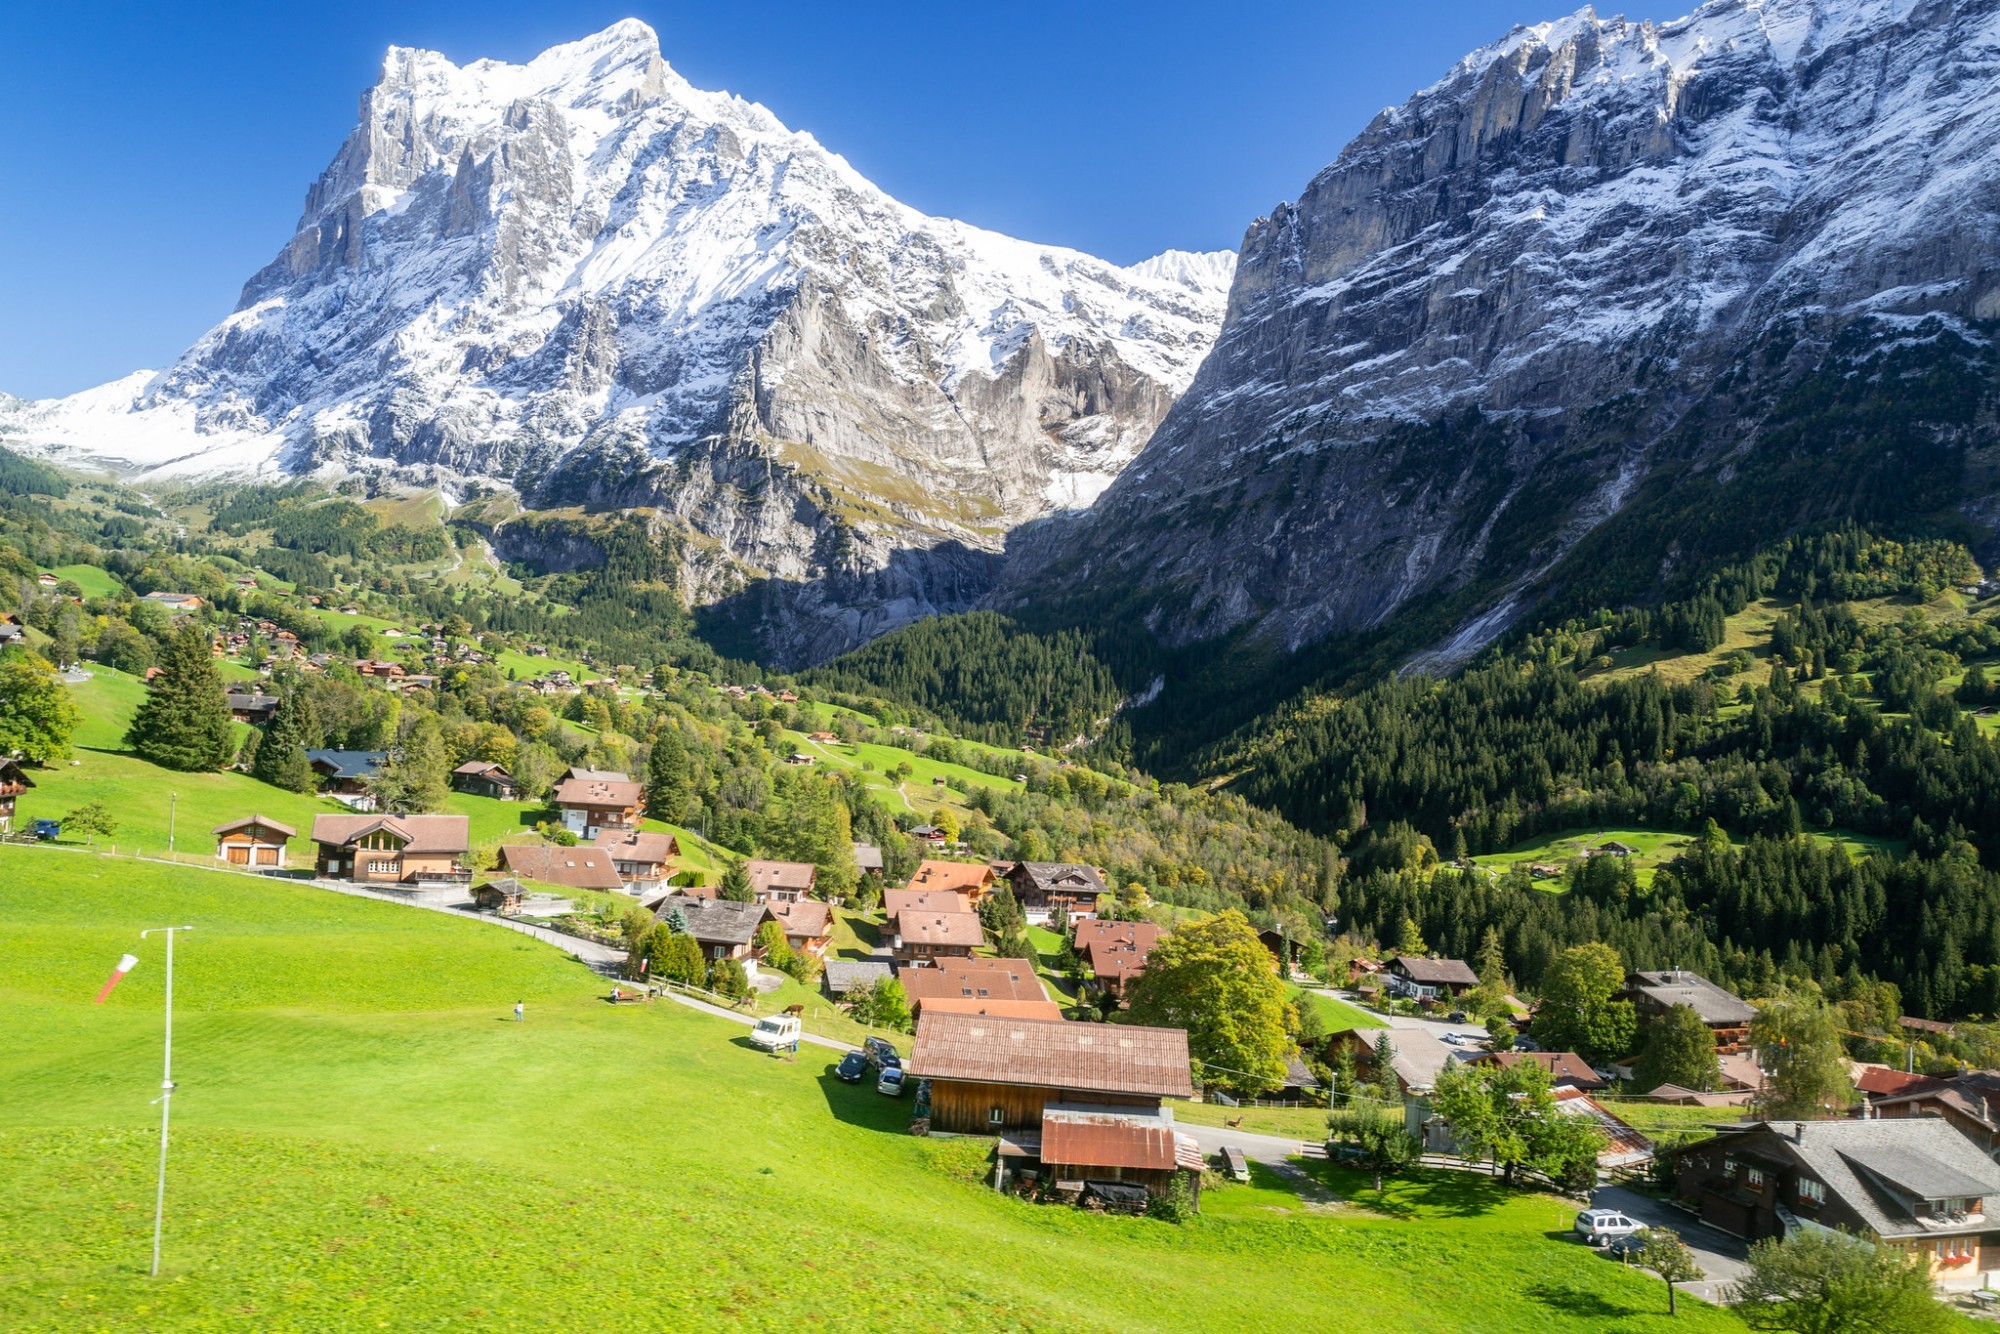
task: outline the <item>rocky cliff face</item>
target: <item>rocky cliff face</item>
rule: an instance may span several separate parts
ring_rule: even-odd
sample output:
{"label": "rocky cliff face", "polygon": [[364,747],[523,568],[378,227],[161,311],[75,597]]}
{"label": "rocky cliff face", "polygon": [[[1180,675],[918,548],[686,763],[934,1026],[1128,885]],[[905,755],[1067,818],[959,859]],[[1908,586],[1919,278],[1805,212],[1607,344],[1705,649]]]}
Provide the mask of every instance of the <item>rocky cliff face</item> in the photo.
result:
{"label": "rocky cliff face", "polygon": [[1088,515],[1025,541],[1015,597],[1136,583],[1140,610],[1166,640],[1185,643],[1248,624],[1288,647],[1380,622],[1419,599],[1451,604],[1460,619],[1430,660],[1455,662],[1504,628],[1526,602],[1614,557],[1668,573],[1689,550],[1814,519],[1887,505],[1960,508],[1989,527],[1992,383],[1988,322],[2000,315],[2000,6],[1988,0],[1719,0],[1665,25],[1578,15],[1512,33],[1370,125],[1299,197],[1248,228],[1218,346],[1143,452]]}
{"label": "rocky cliff face", "polygon": [[1234,257],[1172,253],[1129,268],[924,216],[881,193],[841,159],[752,103],[691,88],[662,59],[652,30],[630,20],[519,66],[392,48],[351,135],[309,194],[292,242],[245,286],[239,308],[168,369],[8,414],[20,439],[55,456],[160,477],[358,471],[423,482],[470,476],[515,485],[531,505],[655,506],[689,532],[689,591],[704,599],[768,581],[769,650],[780,660],[822,655],[927,612],[962,609],[987,588],[1007,532],[1027,519],[1091,502],[1137,452],[1214,341]]}

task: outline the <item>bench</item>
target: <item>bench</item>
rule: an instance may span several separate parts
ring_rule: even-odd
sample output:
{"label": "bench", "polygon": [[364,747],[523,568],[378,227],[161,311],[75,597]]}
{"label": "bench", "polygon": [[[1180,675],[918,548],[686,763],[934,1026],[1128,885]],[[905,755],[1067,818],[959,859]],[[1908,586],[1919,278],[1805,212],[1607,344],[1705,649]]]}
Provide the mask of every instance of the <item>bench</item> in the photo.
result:
{"label": "bench", "polygon": [[638,1004],[650,1002],[651,994],[649,989],[615,987],[609,998],[612,1004]]}

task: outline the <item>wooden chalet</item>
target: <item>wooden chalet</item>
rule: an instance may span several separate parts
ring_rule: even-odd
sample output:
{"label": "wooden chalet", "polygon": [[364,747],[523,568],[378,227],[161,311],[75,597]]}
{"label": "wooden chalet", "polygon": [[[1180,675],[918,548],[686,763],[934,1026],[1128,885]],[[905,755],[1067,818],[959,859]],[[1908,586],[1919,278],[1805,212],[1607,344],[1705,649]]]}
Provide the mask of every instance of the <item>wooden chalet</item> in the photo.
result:
{"label": "wooden chalet", "polygon": [[[893,910],[886,926],[891,957],[901,964],[921,965],[947,959],[966,959],[985,942],[983,927],[978,914],[963,910],[963,897],[954,894],[947,897],[960,906],[906,906]],[[942,899],[947,896],[926,893],[918,896],[928,901]]]}
{"label": "wooden chalet", "polygon": [[212,832],[217,840],[216,859],[229,865],[278,869],[285,868],[287,842],[299,832],[290,826],[259,814],[218,825]]}
{"label": "wooden chalet", "polygon": [[1462,961],[1458,960],[1397,956],[1383,974],[1386,985],[1391,992],[1414,999],[1425,1000],[1459,996],[1479,985],[1478,975]]}
{"label": "wooden chalet", "polygon": [[1697,974],[1682,969],[1629,973],[1623,997],[1633,1004],[1642,1027],[1678,1004],[1690,1007],[1712,1031],[1719,1055],[1741,1053],[1749,1043],[1749,1026],[1756,1011],[1749,1004]]}
{"label": "wooden chalet", "polygon": [[520,784],[503,766],[490,761],[470,760],[452,770],[451,781],[454,789],[465,793],[510,801],[520,798]]}
{"label": "wooden chalet", "polygon": [[18,797],[36,786],[26,772],[22,761],[11,758],[0,758],[0,831],[10,831]]}
{"label": "wooden chalet", "polygon": [[934,890],[956,892],[964,895],[971,909],[976,910],[983,900],[997,885],[998,877],[992,865],[985,863],[972,863],[943,860],[923,860],[909,881],[906,888],[913,891]]}
{"label": "wooden chalet", "polygon": [[1704,1222],[1749,1241],[1784,1235],[1802,1226],[1845,1230],[1915,1254],[1938,1286],[1959,1291],[1987,1286],[1988,1272],[2000,1268],[2000,1219],[1987,1214],[1988,1200],[2000,1205],[2000,1166],[1944,1119],[1921,1117],[1750,1124],[1661,1154],[1672,1166],[1676,1198],[1693,1205]]}
{"label": "wooden chalet", "polygon": [[1108,891],[1101,869],[1081,864],[1015,862],[1004,872],[1026,915],[1032,920],[1046,920],[1059,904],[1069,913],[1093,910],[1099,896]]}
{"label": "wooden chalet", "polygon": [[470,885],[475,875],[469,864],[469,817],[462,815],[355,814],[315,816],[311,837],[316,846],[316,873],[323,878],[342,879],[361,884],[442,885]]}
{"label": "wooden chalet", "polygon": [[322,794],[357,810],[368,811],[376,808],[376,800],[371,784],[390,760],[387,751],[367,751],[316,749],[306,751],[308,762],[319,780]]}
{"label": "wooden chalet", "polygon": [[913,1054],[905,1069],[925,1082],[928,1116],[920,1118],[918,1130],[997,1135],[995,1184],[1003,1189],[1011,1178],[1042,1177],[1057,1191],[1084,1193],[1094,1184],[1114,1183],[1159,1196],[1183,1173],[1197,1183],[1204,1162],[1193,1138],[1178,1131],[1163,1098],[1192,1096],[1185,1032],[1180,1030],[951,1012],[933,1002],[918,1021]]}
{"label": "wooden chalet", "polygon": [[1868,1113],[1882,1119],[1934,1117],[1945,1121],[1991,1157],[2000,1158],[2000,1072],[1974,1069],[1951,1077],[1933,1078],[1893,1071],[1857,1078],[1857,1086],[1866,1094],[1870,1082],[1885,1091],[1869,1095]]}
{"label": "wooden chalet", "polygon": [[1164,934],[1159,926],[1149,923],[1086,919],[1076,923],[1073,929],[1073,951],[1088,963],[1099,986],[1111,995],[1122,998],[1130,981],[1143,972],[1147,958]]}
{"label": "wooden chalet", "polygon": [[784,930],[788,947],[797,953],[823,959],[831,945],[832,925],[832,906],[812,898],[786,902],[776,902],[766,905]]}
{"label": "wooden chalet", "polygon": [[777,919],[769,906],[671,894],[643,905],[663,919],[677,908],[707,959],[753,959],[757,952],[755,936],[763,922]]}
{"label": "wooden chalet", "polygon": [[1157,1111],[1166,1097],[1192,1097],[1186,1033],[1182,1030],[932,1012],[918,1020],[909,1072],[930,1082],[930,1129],[975,1134],[1040,1127],[1044,1109],[1053,1103],[1078,1102]]}
{"label": "wooden chalet", "polygon": [[637,828],[644,811],[644,785],[622,772],[572,768],[566,772],[553,793],[552,802],[560,812],[563,826],[584,839],[595,839],[603,830],[621,830]]}
{"label": "wooden chalet", "polygon": [[754,859],[745,863],[745,871],[751,884],[753,903],[778,903],[795,902],[812,894],[816,883],[816,866],[807,863]]}
{"label": "wooden chalet", "polygon": [[676,863],[681,851],[674,835],[659,832],[639,830],[601,832],[590,846],[610,856],[627,893],[642,894],[656,889],[675,873]]}
{"label": "wooden chalet", "polygon": [[233,720],[257,726],[264,726],[270,722],[280,702],[279,696],[258,693],[230,692],[226,696],[226,702]]}

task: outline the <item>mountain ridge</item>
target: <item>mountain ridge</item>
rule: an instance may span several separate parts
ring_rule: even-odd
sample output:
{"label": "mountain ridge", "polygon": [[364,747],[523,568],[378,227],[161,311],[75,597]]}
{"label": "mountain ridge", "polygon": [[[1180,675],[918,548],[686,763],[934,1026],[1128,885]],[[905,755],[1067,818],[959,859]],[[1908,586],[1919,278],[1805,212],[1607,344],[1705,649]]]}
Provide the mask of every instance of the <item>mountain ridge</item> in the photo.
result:
{"label": "mountain ridge", "polygon": [[391,483],[469,480],[516,487],[532,505],[655,509],[655,523],[689,538],[684,594],[702,604],[745,592],[774,659],[819,657],[919,615],[967,606],[989,587],[1007,530],[1033,517],[1089,503],[1142,444],[1213,339],[1234,257],[1170,252],[1129,268],[919,213],[876,189],[844,160],[753,102],[692,88],[663,60],[651,28],[630,19],[517,66],[391,47],[351,134],[308,192],[295,235],[245,286],[239,306],[170,367],[52,402],[10,405],[9,435],[49,457],[157,478],[352,473]]}
{"label": "mountain ridge", "polygon": [[[1745,526],[1734,550],[1806,522],[1837,519],[1922,481],[1902,517],[1952,508],[1992,532],[1989,322],[2000,310],[2000,217],[1983,188],[2000,134],[2000,8],[1983,0],[1718,0],[1668,24],[1599,18],[1592,9],[1514,32],[1464,58],[1443,79],[1375,119],[1300,195],[1248,229],[1219,343],[1145,449],[1085,516],[1028,533],[999,606],[1017,606],[1127,587],[1126,614],[1177,646],[1247,631],[1285,651],[1382,626],[1418,603],[1458,603],[1459,622],[1415,661],[1437,669],[1460,663],[1564,582],[1597,577],[1577,562],[1627,522],[1653,525],[1655,580],[1692,553],[1729,544],[1688,500],[1702,494]],[[1864,441],[1796,439],[1803,404],[1918,371],[1897,362],[1902,350],[1930,346],[1934,365],[1962,367],[1977,404],[1924,403]],[[1933,503],[1940,478],[1964,492],[1952,506]],[[1825,487],[1796,485],[1817,468]],[[1746,476],[1766,493],[1745,501]]]}

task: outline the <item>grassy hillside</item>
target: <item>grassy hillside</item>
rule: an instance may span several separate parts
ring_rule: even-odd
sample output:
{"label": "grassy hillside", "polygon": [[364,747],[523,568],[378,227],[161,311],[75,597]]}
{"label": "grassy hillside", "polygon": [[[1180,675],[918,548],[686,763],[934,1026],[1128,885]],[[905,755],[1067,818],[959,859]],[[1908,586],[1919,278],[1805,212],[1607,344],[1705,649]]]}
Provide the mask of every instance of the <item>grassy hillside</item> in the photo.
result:
{"label": "grassy hillside", "polygon": [[[984,1140],[917,1140],[901,1132],[909,1107],[831,1079],[824,1052],[787,1062],[748,1049],[738,1027],[666,1004],[615,1009],[601,1002],[602,983],[560,954],[489,925],[282,884],[35,849],[0,848],[0,930],[11,965],[0,979],[11,1031],[0,1051],[0,1162],[14,1207],[0,1211],[0,1322],[11,1330],[285,1330],[450,1328],[1247,1329],[1339,1309],[1343,1327],[1491,1331],[1740,1329],[1732,1315],[1694,1305],[1669,1322],[1658,1285],[1557,1238],[1569,1208],[1458,1175],[1415,1174],[1378,1203],[1352,1176],[1325,1169],[1311,1201],[1272,1174],[1209,1193],[1207,1216],[1185,1228],[1018,1204],[983,1188]],[[170,920],[196,926],[178,951],[175,1121],[165,1282],[146,1280],[159,1045],[160,947],[135,932]],[[143,962],[104,1008],[88,1004],[111,961],[133,947]],[[527,1001],[527,1024],[507,1020],[514,1000]]]}

